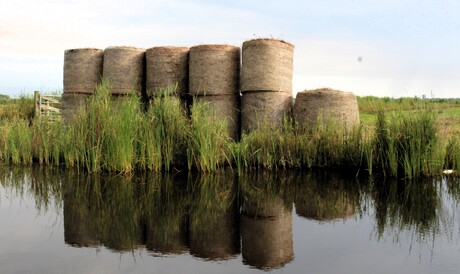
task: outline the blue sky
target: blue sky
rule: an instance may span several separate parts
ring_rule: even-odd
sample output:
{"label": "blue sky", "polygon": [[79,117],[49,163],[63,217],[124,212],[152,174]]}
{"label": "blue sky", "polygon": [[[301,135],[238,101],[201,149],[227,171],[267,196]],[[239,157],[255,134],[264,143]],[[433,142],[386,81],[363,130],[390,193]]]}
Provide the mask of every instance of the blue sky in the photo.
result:
{"label": "blue sky", "polygon": [[244,41],[257,37],[270,37],[283,39],[295,44],[293,91],[329,87],[353,92],[358,95],[388,96],[393,97],[421,95],[440,97],[460,97],[460,1],[366,0],[317,1],[305,0],[263,1],[259,0],[233,1],[135,0],[127,1],[109,0],[3,0],[0,12],[0,92],[15,95],[29,93],[36,89],[50,92],[62,89],[63,59],[65,49],[88,47],[104,48],[109,46],[128,45],[147,48],[162,45],[190,46],[209,43],[224,43],[240,46]]}

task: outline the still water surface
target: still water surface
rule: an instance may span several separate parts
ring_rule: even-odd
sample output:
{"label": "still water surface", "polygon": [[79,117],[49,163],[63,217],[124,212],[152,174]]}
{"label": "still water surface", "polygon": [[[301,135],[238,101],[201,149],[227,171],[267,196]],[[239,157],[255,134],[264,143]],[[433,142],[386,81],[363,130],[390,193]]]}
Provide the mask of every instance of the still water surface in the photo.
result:
{"label": "still water surface", "polygon": [[213,175],[170,175],[150,174],[128,178],[117,176],[99,176],[59,170],[27,168],[3,168],[0,172],[0,273],[258,273],[262,272],[285,273],[460,273],[460,217],[459,212],[460,190],[459,181],[447,178],[415,182],[379,182],[336,174],[291,172],[265,173],[260,172],[237,176],[229,172]]}

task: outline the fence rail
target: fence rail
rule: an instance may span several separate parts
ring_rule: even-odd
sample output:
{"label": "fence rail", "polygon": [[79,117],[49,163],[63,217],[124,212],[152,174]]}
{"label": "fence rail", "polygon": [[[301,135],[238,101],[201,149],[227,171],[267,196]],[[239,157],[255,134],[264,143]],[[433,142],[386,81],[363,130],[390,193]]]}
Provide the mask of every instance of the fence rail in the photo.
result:
{"label": "fence rail", "polygon": [[34,112],[35,116],[42,117],[47,117],[51,121],[61,119],[61,95],[43,95],[38,91],[34,91]]}

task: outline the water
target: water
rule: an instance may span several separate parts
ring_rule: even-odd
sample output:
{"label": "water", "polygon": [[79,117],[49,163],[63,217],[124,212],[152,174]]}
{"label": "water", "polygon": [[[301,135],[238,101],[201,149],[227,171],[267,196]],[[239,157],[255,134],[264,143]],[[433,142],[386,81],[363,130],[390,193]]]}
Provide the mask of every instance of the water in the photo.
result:
{"label": "water", "polygon": [[117,176],[97,176],[59,170],[27,168],[6,168],[0,171],[0,273],[258,273],[262,272],[285,273],[457,273],[460,268],[460,218],[459,213],[460,190],[459,181],[446,178],[419,182],[371,182],[337,174],[289,172],[269,173],[254,173],[237,177],[227,171],[217,175],[172,175],[146,174],[129,178]]}

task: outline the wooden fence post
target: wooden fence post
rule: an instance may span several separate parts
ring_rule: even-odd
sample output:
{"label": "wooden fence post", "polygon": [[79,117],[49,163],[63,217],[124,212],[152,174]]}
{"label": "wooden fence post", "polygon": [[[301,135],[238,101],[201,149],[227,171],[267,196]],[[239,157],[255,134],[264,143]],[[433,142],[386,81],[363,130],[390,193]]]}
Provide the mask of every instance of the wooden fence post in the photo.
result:
{"label": "wooden fence post", "polygon": [[40,101],[39,103],[40,97],[40,92],[38,91],[34,91],[34,116],[40,115],[41,114],[40,107]]}

